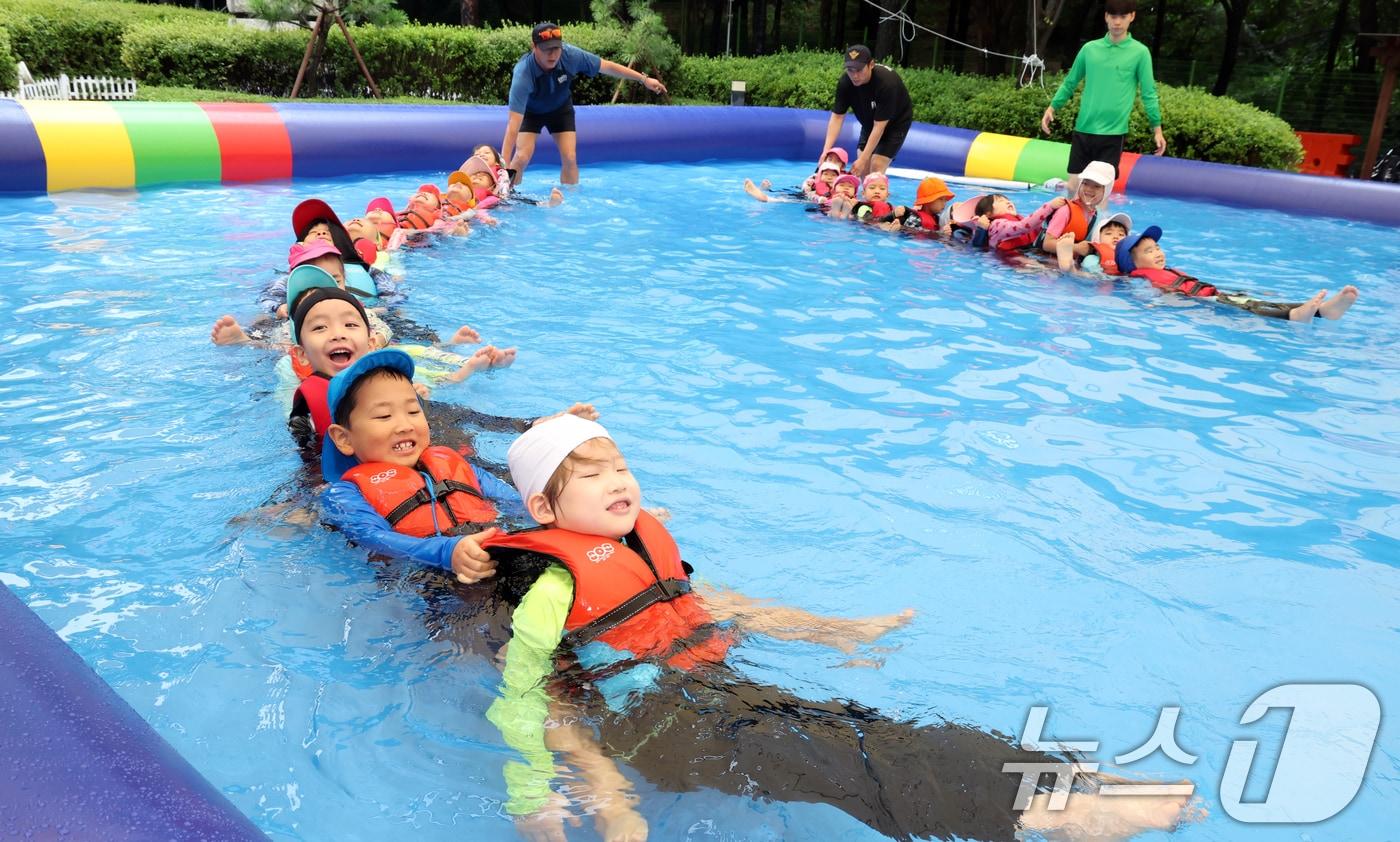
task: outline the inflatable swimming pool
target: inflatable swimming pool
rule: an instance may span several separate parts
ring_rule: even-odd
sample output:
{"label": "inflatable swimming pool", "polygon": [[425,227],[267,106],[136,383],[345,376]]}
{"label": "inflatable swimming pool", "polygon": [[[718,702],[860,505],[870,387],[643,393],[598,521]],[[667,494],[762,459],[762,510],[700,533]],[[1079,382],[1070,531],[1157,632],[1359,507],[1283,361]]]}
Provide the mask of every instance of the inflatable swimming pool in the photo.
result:
{"label": "inflatable swimming pool", "polygon": [[[125,189],[194,182],[251,182],[292,178],[321,178],[456,167],[475,143],[499,144],[506,110],[499,106],[347,105],[335,104],[145,103],[0,101],[0,193],[38,193],[91,188]],[[579,108],[579,153],[582,161],[695,161],[711,159],[815,159],[827,125],[827,112],[758,107],[593,106]],[[1312,176],[1126,153],[1117,189],[1121,191],[1400,225],[1400,185]],[[1068,144],[916,123],[897,164],[957,176],[1039,182],[1065,174]],[[546,135],[536,156],[539,163],[558,159]],[[855,121],[848,121],[841,143],[855,146]]]}
{"label": "inflatable swimming pool", "polygon": [[[371,113],[367,107],[328,105],[211,105],[0,102],[0,193],[25,194],[91,189],[124,190],[168,184],[243,183],[301,178],[322,180],[356,173],[454,168],[473,142],[498,142],[501,108],[381,106]],[[103,839],[145,838],[158,829],[164,838],[263,838],[262,834],[165,742],[64,643],[7,591],[0,594],[0,626],[8,632],[0,648],[0,796],[9,829],[87,837],[99,830]],[[618,108],[581,108],[581,154],[585,161],[783,158],[809,161],[826,127],[825,113],[753,108]],[[1321,179],[1168,159],[1128,160],[1122,184],[1129,192],[1251,202],[1313,216],[1324,213],[1390,224],[1400,223],[1400,192],[1394,186]],[[1062,144],[920,125],[899,158],[899,164],[978,177],[1037,181],[1061,171],[1067,151]],[[980,432],[993,448],[1011,448],[1004,432]],[[931,320],[945,318],[938,309],[914,308]],[[793,344],[829,342],[829,338],[801,336]],[[542,143],[539,161],[547,164],[554,150]],[[1069,330],[1060,342],[1086,341]],[[826,378],[847,378],[847,372],[830,371]],[[152,214],[150,226],[168,218]]]}

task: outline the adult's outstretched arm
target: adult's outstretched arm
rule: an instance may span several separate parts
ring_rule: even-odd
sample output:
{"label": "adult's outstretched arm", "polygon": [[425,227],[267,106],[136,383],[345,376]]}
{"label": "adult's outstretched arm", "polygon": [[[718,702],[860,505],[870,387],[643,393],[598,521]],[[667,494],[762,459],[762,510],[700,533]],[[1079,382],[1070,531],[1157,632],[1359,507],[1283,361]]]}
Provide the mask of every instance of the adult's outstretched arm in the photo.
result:
{"label": "adult's outstretched arm", "polygon": [[605,59],[601,59],[599,73],[616,78],[638,82],[654,94],[663,95],[667,93],[667,89],[661,81],[635,70]]}

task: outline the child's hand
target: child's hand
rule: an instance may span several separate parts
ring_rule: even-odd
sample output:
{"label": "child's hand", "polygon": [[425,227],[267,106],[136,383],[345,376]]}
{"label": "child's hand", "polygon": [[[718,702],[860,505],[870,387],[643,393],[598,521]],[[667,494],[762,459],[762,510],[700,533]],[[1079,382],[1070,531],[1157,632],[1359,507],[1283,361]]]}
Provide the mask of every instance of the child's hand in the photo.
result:
{"label": "child's hand", "polygon": [[413,388],[420,398],[427,400],[431,394],[431,390],[427,385],[419,383],[414,383]]}
{"label": "child's hand", "polygon": [[1050,206],[1057,209],[1066,205],[1067,205],[1069,200],[1063,196],[1059,196],[1051,200]]}
{"label": "child's hand", "polygon": [[557,793],[552,793],[548,802],[536,812],[515,817],[514,825],[521,838],[529,842],[568,842],[564,826],[565,819],[574,827],[581,827],[581,819],[568,811],[566,799]]}
{"label": "child's hand", "polygon": [[645,510],[657,520],[663,523],[671,521],[671,514],[667,508],[663,507],[650,507]]}
{"label": "child's hand", "polygon": [[479,542],[500,532],[495,526],[480,532],[460,538],[454,548],[452,555],[452,569],[458,581],[464,584],[473,584],[494,575],[497,564],[481,546]]}
{"label": "child's hand", "polygon": [[595,816],[595,826],[600,837],[606,842],[645,842],[648,837],[648,826],[645,820],[631,805],[628,800],[618,798],[612,803],[606,804],[598,809]]}
{"label": "child's hand", "polygon": [[286,304],[279,304],[274,314],[279,318],[288,318],[288,309]]}
{"label": "child's hand", "polygon": [[598,412],[592,404],[582,403],[576,403],[565,410],[537,418],[531,423],[531,427],[566,414],[571,414],[589,420],[596,421],[599,416]]}
{"label": "child's hand", "polygon": [[988,229],[990,225],[990,220],[988,215],[984,214],[977,217],[977,219],[979,226],[985,229]]}

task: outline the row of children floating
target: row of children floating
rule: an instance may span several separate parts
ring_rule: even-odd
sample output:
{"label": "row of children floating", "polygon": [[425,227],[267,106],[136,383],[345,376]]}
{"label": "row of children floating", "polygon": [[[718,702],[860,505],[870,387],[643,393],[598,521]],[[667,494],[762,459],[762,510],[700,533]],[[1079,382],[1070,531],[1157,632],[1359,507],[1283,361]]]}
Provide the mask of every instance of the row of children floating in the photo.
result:
{"label": "row of children floating", "polygon": [[[407,320],[393,305],[402,298],[381,258],[397,248],[481,219],[482,197],[468,213],[442,212],[463,194],[441,196],[424,186],[397,215],[385,199],[371,201],[364,218],[343,224],[326,202],[309,198],[294,209],[288,273],[262,296],[266,325],[249,334],[227,315],[214,326],[215,342],[255,341],[288,349],[287,374],[298,381],[288,424],[327,484],[320,491],[321,517],[365,550],[444,569],[465,585],[486,582],[512,607],[500,692],[487,714],[517,758],[505,763],[506,810],[524,838],[561,839],[575,809],[593,815],[599,835],[610,842],[647,839],[648,829],[630,780],[619,770],[619,757],[663,792],[707,788],[742,796],[830,803],[878,831],[896,837],[1010,838],[1016,832],[1068,833],[1090,826],[1120,838],[1150,828],[1169,830],[1185,816],[1186,796],[1118,802],[1092,794],[1101,778],[1088,772],[1076,776],[1087,791],[1072,797],[1066,810],[1053,809],[1044,792],[1017,808],[1018,782],[1001,771],[1007,763],[1056,763],[1063,758],[1010,744],[997,734],[955,723],[917,725],[850,702],[808,700],[751,680],[727,665],[727,653],[744,631],[850,649],[909,622],[913,612],[854,619],[822,617],[694,584],[659,510],[643,508],[641,489],[593,406],[584,403],[533,421],[497,418],[522,435],[508,449],[509,485],[457,444],[461,416],[426,398],[422,374],[437,335]],[[450,376],[511,364],[515,350],[485,346]],[[563,792],[555,788],[560,761],[577,773]],[[445,344],[480,341],[476,331],[464,325]],[[540,528],[502,531],[505,525],[534,522]],[[462,170],[469,183],[478,167],[469,160]]]}
{"label": "row of children floating", "polygon": [[[1199,298],[1207,298],[1263,316],[1303,321],[1318,317],[1338,320],[1358,298],[1358,288],[1348,284],[1330,299],[1324,289],[1305,302],[1283,303],[1260,300],[1244,293],[1227,292],[1167,264],[1160,227],[1152,224],[1134,235],[1129,214],[1108,212],[1107,203],[1116,175],[1113,165],[1094,160],[1071,183],[1071,196],[1054,197],[1027,216],[1020,215],[1010,198],[1000,193],[978,195],[959,202],[942,178],[926,177],[919,183],[913,204],[899,207],[891,203],[889,179],[884,173],[872,173],[863,180],[845,170],[849,157],[843,148],[826,150],[816,172],[801,185],[800,196],[834,219],[852,219],[891,231],[919,231],[1003,253],[1029,252],[1053,255],[1059,269],[1144,279],[1159,290]],[[753,198],[765,202],[783,199],[770,193],[771,183],[746,180],[743,188]]]}
{"label": "row of children floating", "polygon": [[291,216],[295,240],[288,254],[288,273],[278,277],[258,296],[258,314],[246,329],[234,317],[226,315],[215,322],[210,339],[220,345],[244,343],[292,349],[278,369],[294,385],[316,371],[297,341],[295,302],[309,290],[332,283],[361,302],[375,347],[384,347],[396,340],[410,342],[403,347],[417,359],[423,383],[457,382],[482,369],[510,365],[516,349],[485,346],[467,358],[444,347],[481,340],[475,330],[462,326],[445,343],[432,331],[408,319],[396,307],[404,298],[391,268],[400,249],[431,245],[440,236],[466,236],[473,224],[497,225],[490,211],[504,202],[556,206],[564,200],[557,187],[546,200],[535,200],[513,192],[510,174],[491,145],[480,145],[447,180],[446,191],[430,183],[419,186],[398,211],[388,197],[371,198],[361,216],[343,221],[325,201],[312,198],[299,203]]}

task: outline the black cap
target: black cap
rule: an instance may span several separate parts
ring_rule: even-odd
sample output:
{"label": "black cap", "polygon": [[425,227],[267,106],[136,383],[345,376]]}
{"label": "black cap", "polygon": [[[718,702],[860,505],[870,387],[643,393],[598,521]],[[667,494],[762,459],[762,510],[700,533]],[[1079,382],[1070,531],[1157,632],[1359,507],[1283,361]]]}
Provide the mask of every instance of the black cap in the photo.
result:
{"label": "black cap", "polygon": [[345,301],[351,304],[358,312],[365,324],[366,330],[370,330],[367,314],[364,305],[352,294],[337,287],[315,287],[303,294],[297,302],[291,320],[291,337],[293,342],[300,343],[300,330],[311,310],[318,304],[330,299]]}
{"label": "black cap", "polygon": [[562,47],[563,35],[559,25],[551,22],[545,22],[536,25],[532,30],[531,35],[532,43],[538,46],[549,47],[558,46]]}
{"label": "black cap", "polygon": [[857,44],[849,47],[845,50],[844,55],[845,63],[847,67],[862,67],[871,63],[873,59],[871,51],[867,46]]}

